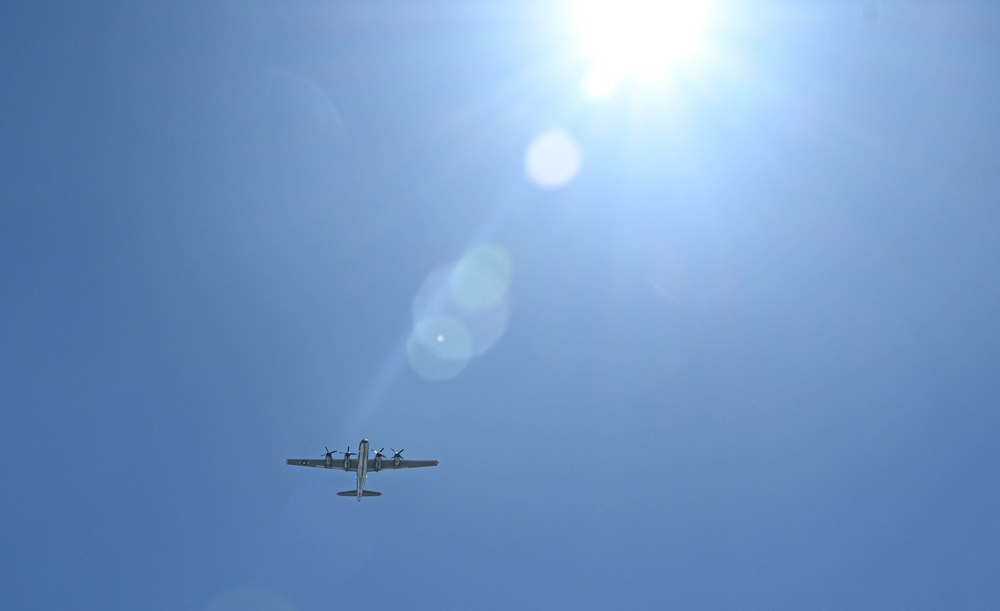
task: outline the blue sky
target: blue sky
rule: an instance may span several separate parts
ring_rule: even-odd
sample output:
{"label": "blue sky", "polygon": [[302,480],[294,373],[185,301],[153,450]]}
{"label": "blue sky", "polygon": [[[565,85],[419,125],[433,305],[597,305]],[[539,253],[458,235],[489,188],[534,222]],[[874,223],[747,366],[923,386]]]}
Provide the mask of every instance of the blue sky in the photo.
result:
{"label": "blue sky", "polygon": [[[651,81],[624,77],[607,97],[594,100],[579,85],[591,66],[577,45],[565,2],[271,2],[7,3],[0,10],[0,468],[0,607],[24,609],[305,610],[339,608],[995,609],[1000,603],[999,375],[1000,247],[1000,11],[986,2],[715,2],[701,49]],[[360,439],[442,462],[434,469],[370,475],[367,486],[385,495],[358,503],[334,495],[354,486],[353,474],[289,468],[283,461],[356,445]],[[571,147],[549,155],[566,175],[540,184],[529,160],[546,133]]]}

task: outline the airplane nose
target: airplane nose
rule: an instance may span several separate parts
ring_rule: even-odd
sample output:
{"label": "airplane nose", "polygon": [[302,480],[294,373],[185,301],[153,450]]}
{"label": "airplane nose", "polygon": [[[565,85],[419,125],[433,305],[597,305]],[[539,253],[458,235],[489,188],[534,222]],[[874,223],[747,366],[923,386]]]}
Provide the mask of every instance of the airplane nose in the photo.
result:
{"label": "airplane nose", "polygon": [[362,439],[361,443],[368,443],[368,440],[366,439]]}

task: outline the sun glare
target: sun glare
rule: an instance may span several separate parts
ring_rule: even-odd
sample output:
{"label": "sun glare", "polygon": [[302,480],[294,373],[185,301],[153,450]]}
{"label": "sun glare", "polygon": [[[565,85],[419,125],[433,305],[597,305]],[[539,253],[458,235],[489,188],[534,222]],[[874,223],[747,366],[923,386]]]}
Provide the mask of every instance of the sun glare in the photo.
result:
{"label": "sun glare", "polygon": [[625,79],[654,80],[663,76],[679,62],[696,53],[703,43],[703,35],[709,11],[704,0],[581,0],[576,4],[574,19],[582,49],[592,63],[592,72],[585,78],[584,89],[595,98],[613,89],[610,83]]}

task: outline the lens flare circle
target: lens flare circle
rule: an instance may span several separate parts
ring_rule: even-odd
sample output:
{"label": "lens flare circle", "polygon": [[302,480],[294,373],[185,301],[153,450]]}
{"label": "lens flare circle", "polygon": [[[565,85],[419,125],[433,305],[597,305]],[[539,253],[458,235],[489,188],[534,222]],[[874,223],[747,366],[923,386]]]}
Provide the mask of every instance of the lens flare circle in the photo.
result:
{"label": "lens flare circle", "polygon": [[511,282],[512,268],[509,257],[503,249],[493,244],[484,244],[471,250],[459,260],[451,270],[449,281],[452,296],[458,305],[471,312],[482,310],[496,305],[506,296]]}
{"label": "lens flare circle", "polygon": [[457,376],[472,359],[484,355],[504,335],[510,316],[509,292],[513,270],[510,257],[505,249],[493,243],[484,243],[469,250],[456,262],[433,270],[422,283],[413,300],[412,311],[414,325],[407,340],[406,349],[409,364],[416,373],[427,380],[446,380]]}
{"label": "lens flare circle", "polygon": [[582,156],[579,146],[574,138],[562,129],[550,129],[536,136],[529,145],[525,154],[525,170],[532,183],[543,189],[556,189],[566,186],[575,179],[581,168]]}
{"label": "lens flare circle", "polygon": [[406,344],[408,358],[411,368],[422,377],[428,380],[445,380],[457,376],[465,367],[473,356],[472,340],[462,321],[446,316],[437,316],[422,320],[415,325]]}

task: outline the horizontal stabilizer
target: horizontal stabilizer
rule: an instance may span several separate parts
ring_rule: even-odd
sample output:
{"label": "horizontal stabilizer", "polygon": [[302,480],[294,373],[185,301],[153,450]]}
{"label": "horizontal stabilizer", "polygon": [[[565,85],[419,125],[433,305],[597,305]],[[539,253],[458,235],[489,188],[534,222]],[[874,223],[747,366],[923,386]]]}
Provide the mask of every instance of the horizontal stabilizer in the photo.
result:
{"label": "horizontal stabilizer", "polygon": [[[349,490],[336,493],[339,496],[353,497],[357,496],[357,490]],[[373,496],[381,496],[382,493],[374,491],[366,490],[362,490],[362,496],[366,497]]]}

